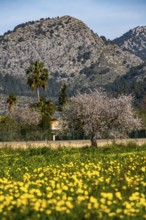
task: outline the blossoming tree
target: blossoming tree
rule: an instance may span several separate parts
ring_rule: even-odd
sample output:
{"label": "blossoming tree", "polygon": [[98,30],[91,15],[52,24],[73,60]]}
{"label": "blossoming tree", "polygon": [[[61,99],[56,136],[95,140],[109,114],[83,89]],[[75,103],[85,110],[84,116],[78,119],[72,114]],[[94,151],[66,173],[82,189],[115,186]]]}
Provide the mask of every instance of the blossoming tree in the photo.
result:
{"label": "blossoming tree", "polygon": [[63,113],[63,127],[65,130],[70,129],[77,128],[78,124],[80,124],[86,135],[90,135],[91,139],[91,145],[96,148],[97,144],[96,138],[101,138],[105,136],[105,134],[109,136],[116,137],[119,133],[125,136],[130,132],[139,128],[140,128],[141,123],[140,119],[135,116],[134,110],[132,106],[132,102],[133,100],[131,95],[125,96],[127,95],[122,95],[117,98],[112,98],[114,97],[108,96],[105,92],[100,90],[96,90],[96,91],[90,94],[80,94],[75,97],[72,97],[68,103],[65,107]]}
{"label": "blossoming tree", "polygon": [[28,125],[33,125],[35,126],[39,124],[41,120],[41,114],[38,112],[33,108],[31,108],[27,105],[24,107],[20,107],[16,108],[15,113],[14,111],[12,115],[19,124]]}

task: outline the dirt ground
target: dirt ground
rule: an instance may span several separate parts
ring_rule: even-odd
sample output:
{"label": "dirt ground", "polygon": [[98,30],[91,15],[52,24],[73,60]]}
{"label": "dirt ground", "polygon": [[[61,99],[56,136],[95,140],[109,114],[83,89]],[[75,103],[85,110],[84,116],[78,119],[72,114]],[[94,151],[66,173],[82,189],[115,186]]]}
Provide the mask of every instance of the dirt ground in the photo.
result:
{"label": "dirt ground", "polygon": [[[65,141],[40,141],[20,142],[0,142],[0,147],[5,147],[20,148],[37,147],[49,147],[53,148],[64,147],[81,147],[90,146],[90,140],[69,140]],[[116,140],[110,139],[100,139],[102,140],[97,140],[97,143],[99,147],[101,147],[105,145],[111,144],[115,142],[116,143],[122,143],[127,144],[129,142],[133,142],[139,144],[137,145],[141,145],[145,143],[146,143],[146,139],[114,139]]]}

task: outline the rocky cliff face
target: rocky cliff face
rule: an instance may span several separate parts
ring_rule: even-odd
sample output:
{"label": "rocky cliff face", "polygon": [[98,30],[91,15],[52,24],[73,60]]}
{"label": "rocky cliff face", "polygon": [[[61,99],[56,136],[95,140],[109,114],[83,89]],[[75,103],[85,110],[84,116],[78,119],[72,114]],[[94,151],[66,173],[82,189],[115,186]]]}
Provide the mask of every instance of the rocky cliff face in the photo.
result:
{"label": "rocky cliff face", "polygon": [[[6,73],[16,75],[25,75],[25,70],[31,60],[39,59],[43,61],[48,68],[49,68],[51,73],[57,72],[70,74],[71,73],[78,72],[82,67],[83,62],[88,65],[90,59],[95,59],[95,53],[93,50],[95,46],[96,49],[101,48],[103,44],[102,40],[91,31],[80,21],[74,18],[66,16],[65,17],[53,19],[48,19],[22,25],[15,28],[13,32],[6,34],[1,38],[0,45],[0,54],[2,54],[0,65],[2,69],[2,75]],[[92,51],[92,54],[89,52]]]}
{"label": "rocky cliff face", "polygon": [[[119,47],[108,42],[103,41],[100,37],[91,30],[81,21],[75,18],[68,16],[60,17],[52,19],[42,19],[37,21],[19,25],[11,32],[9,32],[0,37],[0,93],[8,93],[12,91],[18,95],[30,95],[31,93],[26,84],[26,78],[25,71],[31,61],[38,59],[44,62],[45,66],[49,69],[50,74],[49,87],[49,91],[48,95],[52,96],[56,96],[61,83],[65,82],[68,84],[71,93],[78,89],[82,90],[112,83],[118,76],[125,75],[133,67],[142,63],[141,59],[130,52],[124,51]],[[18,83],[11,83],[16,82]]]}
{"label": "rocky cliff face", "polygon": [[123,49],[131,52],[143,59],[146,60],[146,26],[142,26],[144,27],[137,27],[129,31],[122,36],[118,38],[113,41],[115,43]]}

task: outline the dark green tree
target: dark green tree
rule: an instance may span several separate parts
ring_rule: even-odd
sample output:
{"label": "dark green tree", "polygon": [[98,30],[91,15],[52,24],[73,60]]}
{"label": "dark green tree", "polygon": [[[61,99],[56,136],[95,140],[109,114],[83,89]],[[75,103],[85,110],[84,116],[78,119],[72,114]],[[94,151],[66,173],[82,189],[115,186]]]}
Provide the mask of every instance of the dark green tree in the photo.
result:
{"label": "dark green tree", "polygon": [[31,107],[34,108],[42,114],[40,115],[44,115],[48,117],[52,117],[51,116],[55,111],[55,107],[54,103],[50,100],[46,100],[44,97],[40,97],[40,101],[37,103],[32,104]]}
{"label": "dark green tree", "polygon": [[26,71],[26,73],[28,76],[27,81],[27,85],[30,86],[32,91],[36,90],[37,91],[37,95],[38,103],[40,102],[40,90],[41,86],[44,90],[46,90],[48,78],[48,69],[44,68],[44,66],[43,62],[42,62],[38,60],[34,61],[36,62],[32,62]]}
{"label": "dark green tree", "polygon": [[59,93],[58,104],[58,110],[61,111],[63,110],[63,107],[66,103],[68,99],[67,92],[67,86],[65,83],[61,88]]}
{"label": "dark green tree", "polygon": [[31,104],[31,107],[36,109],[37,111],[41,113],[41,118],[42,118],[40,123],[40,127],[44,130],[45,129],[50,129],[51,123],[51,117],[52,115],[55,111],[55,107],[54,103],[50,100],[46,100],[44,97],[40,97],[40,101],[37,103],[35,103]]}
{"label": "dark green tree", "polygon": [[7,99],[8,109],[9,113],[12,113],[14,106],[14,104],[15,106],[18,101],[17,97],[15,96],[17,95],[12,94],[11,93]]}
{"label": "dark green tree", "polygon": [[17,139],[18,137],[19,129],[19,125],[14,118],[13,118],[9,116],[2,116],[0,120],[0,141],[13,141]]}

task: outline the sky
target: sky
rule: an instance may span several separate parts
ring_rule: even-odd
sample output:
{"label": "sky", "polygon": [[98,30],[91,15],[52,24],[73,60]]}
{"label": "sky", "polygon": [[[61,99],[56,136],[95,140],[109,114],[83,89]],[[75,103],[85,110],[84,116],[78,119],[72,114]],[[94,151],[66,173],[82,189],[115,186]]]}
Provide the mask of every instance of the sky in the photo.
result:
{"label": "sky", "polygon": [[13,30],[15,26],[28,21],[33,21],[38,20],[42,18],[53,17],[68,15],[75,17],[81,20],[91,29],[100,36],[102,35],[111,40],[115,38],[119,37],[131,29],[138,26],[146,26],[146,0],[0,0],[0,35],[2,35],[9,30]]}

